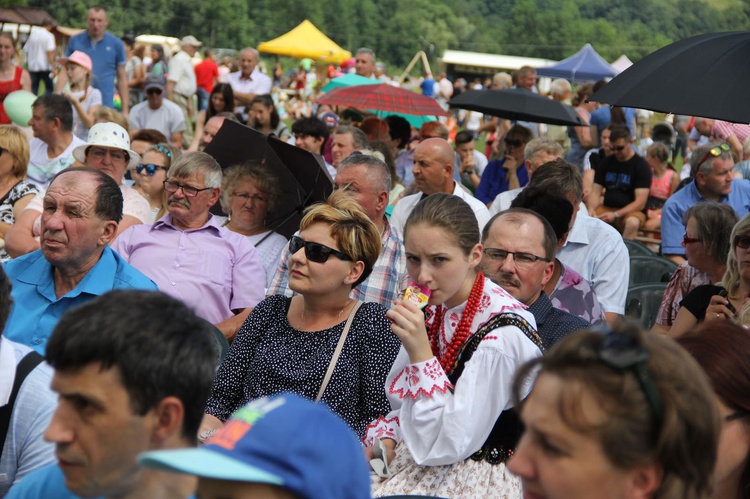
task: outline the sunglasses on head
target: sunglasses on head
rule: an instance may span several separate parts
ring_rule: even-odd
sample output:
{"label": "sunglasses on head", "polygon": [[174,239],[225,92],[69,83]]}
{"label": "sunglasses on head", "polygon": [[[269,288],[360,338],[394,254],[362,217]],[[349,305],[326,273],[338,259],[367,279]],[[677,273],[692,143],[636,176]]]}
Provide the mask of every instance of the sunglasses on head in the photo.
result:
{"label": "sunglasses on head", "polygon": [[142,174],[144,170],[148,176],[153,176],[158,169],[162,169],[166,170],[166,167],[152,164],[145,164],[141,163],[136,166],[136,170],[138,174]]}
{"label": "sunglasses on head", "polygon": [[605,365],[617,371],[624,373],[632,373],[636,379],[659,425],[663,424],[664,412],[664,406],[660,395],[649,373],[648,364],[650,353],[646,346],[641,343],[635,335],[623,332],[613,331],[604,326],[603,331],[605,335],[597,350],[598,360]]}
{"label": "sunglasses on head", "polygon": [[341,260],[346,261],[353,261],[353,259],[347,255],[322,244],[306,241],[297,236],[292,236],[289,242],[289,249],[292,254],[294,254],[304,247],[305,251],[305,257],[312,262],[321,263],[325,263],[331,255],[335,256]]}
{"label": "sunglasses on head", "polygon": [[725,152],[731,151],[731,146],[726,142],[722,143],[709,149],[698,164],[699,166],[703,164],[710,156],[715,157],[719,157]]}
{"label": "sunglasses on head", "polygon": [[743,249],[747,249],[750,248],[750,235],[739,235],[735,237],[733,242],[735,247],[739,247]]}

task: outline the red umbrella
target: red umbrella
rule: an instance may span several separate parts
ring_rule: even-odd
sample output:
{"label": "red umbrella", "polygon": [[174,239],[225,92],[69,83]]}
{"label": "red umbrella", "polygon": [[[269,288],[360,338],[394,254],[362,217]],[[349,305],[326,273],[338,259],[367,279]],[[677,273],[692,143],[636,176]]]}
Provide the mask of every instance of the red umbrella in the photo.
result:
{"label": "red umbrella", "polygon": [[432,115],[448,115],[434,99],[417,93],[387,84],[378,84],[376,85],[364,85],[336,88],[318,98],[317,102],[322,104],[355,107],[356,108],[421,116]]}

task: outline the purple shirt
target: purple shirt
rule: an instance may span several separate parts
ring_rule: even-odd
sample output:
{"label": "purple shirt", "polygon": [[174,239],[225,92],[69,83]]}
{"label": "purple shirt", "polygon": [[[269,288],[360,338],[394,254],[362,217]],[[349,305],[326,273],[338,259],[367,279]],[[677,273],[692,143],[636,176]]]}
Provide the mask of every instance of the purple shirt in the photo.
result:
{"label": "purple shirt", "polygon": [[136,225],[129,228],[116,239],[113,248],[129,263],[154,281],[162,292],[181,300],[193,309],[197,315],[215,324],[235,315],[233,311],[255,306],[264,298],[265,274],[258,251],[246,237],[223,228],[213,216],[199,229],[184,231],[171,224],[171,215],[167,214],[152,225]]}

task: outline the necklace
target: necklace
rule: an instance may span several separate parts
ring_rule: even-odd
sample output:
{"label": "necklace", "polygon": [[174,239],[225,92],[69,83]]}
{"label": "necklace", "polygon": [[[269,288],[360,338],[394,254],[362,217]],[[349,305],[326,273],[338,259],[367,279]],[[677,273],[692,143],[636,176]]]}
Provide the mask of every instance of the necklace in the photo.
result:
{"label": "necklace", "polygon": [[470,328],[482,297],[484,285],[484,273],[478,272],[472,288],[464,311],[456,329],[450,342],[446,347],[444,356],[440,357],[440,332],[443,326],[443,317],[444,313],[443,306],[439,304],[436,311],[434,320],[429,329],[428,334],[432,351],[436,358],[438,359],[446,374],[449,374],[453,368],[460,349],[471,334]]}
{"label": "necklace", "polygon": [[[343,308],[339,311],[337,315],[336,324],[340,323],[340,319],[341,315],[352,302],[352,301],[349,297]],[[304,308],[304,304],[302,305],[301,316],[301,326],[304,325],[305,317]]]}

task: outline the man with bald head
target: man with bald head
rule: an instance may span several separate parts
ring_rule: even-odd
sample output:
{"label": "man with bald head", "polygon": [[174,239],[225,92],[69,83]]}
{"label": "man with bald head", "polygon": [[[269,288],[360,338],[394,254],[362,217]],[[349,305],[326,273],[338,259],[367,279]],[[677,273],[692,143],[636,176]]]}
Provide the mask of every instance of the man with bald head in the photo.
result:
{"label": "man with bald head", "polygon": [[214,136],[218,133],[226,119],[231,120],[229,121],[240,122],[233,113],[227,112],[222,112],[210,118],[206,123],[197,144],[197,148],[193,149],[188,149],[189,152],[196,151],[204,151],[205,147],[212,142]]}
{"label": "man with bald head", "polygon": [[246,123],[248,116],[247,108],[252,100],[257,95],[269,94],[272,86],[272,82],[271,78],[259,71],[257,67],[259,62],[259,52],[253,48],[245,48],[240,52],[238,60],[240,71],[230,73],[227,77],[227,82],[231,85],[237,107],[235,107],[235,113],[241,113],[244,120]]}
{"label": "man with bald head", "polygon": [[414,162],[413,171],[415,184],[419,192],[405,197],[396,205],[391,218],[391,223],[398,233],[402,235],[407,218],[418,202],[425,197],[437,193],[452,194],[461,198],[468,203],[474,212],[477,219],[480,231],[489,219],[489,213],[485,205],[476,199],[453,179],[455,154],[451,144],[441,138],[430,138],[423,141],[415,148],[413,158]]}
{"label": "man with bald head", "polygon": [[[414,153],[414,149],[406,151],[397,158],[395,162],[396,171],[405,186],[410,187],[414,182],[414,177],[412,169],[414,161],[413,157]],[[449,138],[449,130],[445,125],[438,121],[430,121],[422,124],[419,133],[419,140],[423,141],[430,138],[441,138],[447,141]],[[461,182],[460,176],[461,158],[456,154],[454,154],[454,180]],[[414,193],[413,189],[410,191],[406,191],[404,196]]]}

